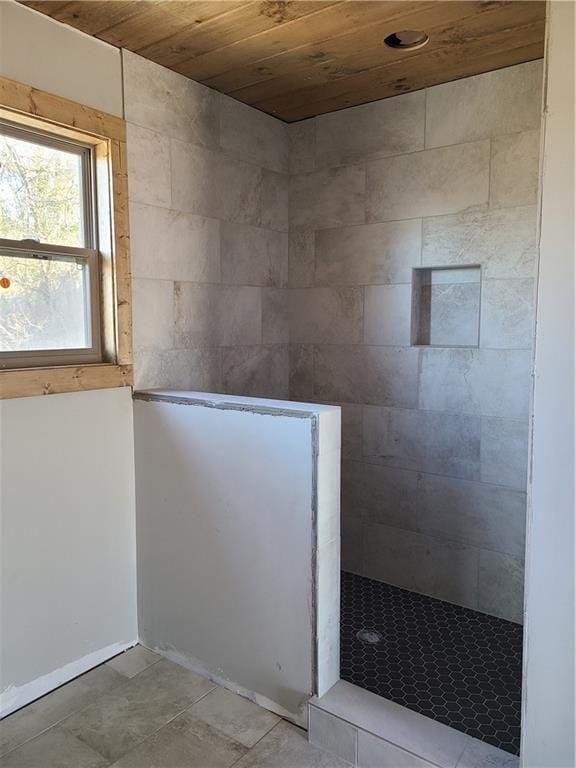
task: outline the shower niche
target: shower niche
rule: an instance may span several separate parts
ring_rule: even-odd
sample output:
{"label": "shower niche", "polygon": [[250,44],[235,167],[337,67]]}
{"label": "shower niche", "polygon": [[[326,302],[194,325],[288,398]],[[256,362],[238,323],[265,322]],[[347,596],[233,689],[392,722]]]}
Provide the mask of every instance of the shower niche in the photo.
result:
{"label": "shower niche", "polygon": [[479,347],[480,329],[481,269],[479,265],[471,266],[414,268],[412,284],[412,313],[411,342],[413,346],[464,347]]}

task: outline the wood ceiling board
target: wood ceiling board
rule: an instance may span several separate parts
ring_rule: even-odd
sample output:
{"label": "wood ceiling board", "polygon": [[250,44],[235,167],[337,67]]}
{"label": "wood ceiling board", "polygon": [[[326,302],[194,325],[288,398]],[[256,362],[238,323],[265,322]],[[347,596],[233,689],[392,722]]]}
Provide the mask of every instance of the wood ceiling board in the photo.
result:
{"label": "wood ceiling board", "polygon": [[[289,122],[537,58],[543,55],[545,6],[544,0],[421,0],[183,0],[74,0],[68,3],[33,0],[20,0],[24,4],[115,45],[126,48]],[[432,35],[429,45],[420,50],[405,53],[384,48],[383,37],[402,28],[422,29]]]}
{"label": "wood ceiling board", "polygon": [[138,49],[138,53],[159,63],[182,73],[179,65],[204,54],[218,51],[249,37],[253,37],[272,29],[281,27],[283,29],[292,21],[313,13],[321,7],[325,8],[335,4],[335,0],[325,0],[321,2],[301,1],[287,3],[282,15],[271,12],[275,6],[269,2],[257,3],[251,2],[227,14],[219,16],[210,23],[191,31],[183,30],[166,40]]}
{"label": "wood ceiling board", "polygon": [[[327,39],[333,39],[351,29],[365,28],[381,21],[383,12],[381,4],[377,2],[341,2],[331,4],[307,3],[308,6],[318,6],[310,14],[286,24],[240,40],[201,55],[194,56],[178,65],[177,69],[180,73],[206,83],[221,76],[224,78],[237,71],[240,78],[255,65],[265,66],[268,60]],[[386,3],[386,16],[392,18],[399,18],[410,10],[424,6],[423,2],[400,1]]]}

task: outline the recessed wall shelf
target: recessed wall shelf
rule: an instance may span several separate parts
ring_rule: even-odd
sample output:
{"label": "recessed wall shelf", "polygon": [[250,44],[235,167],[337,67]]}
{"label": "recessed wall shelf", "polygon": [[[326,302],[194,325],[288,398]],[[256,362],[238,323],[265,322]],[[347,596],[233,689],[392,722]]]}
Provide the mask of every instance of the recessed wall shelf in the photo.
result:
{"label": "recessed wall shelf", "polygon": [[478,347],[479,343],[481,280],[481,267],[476,265],[469,266],[414,268],[413,275],[411,344],[417,346],[454,347]]}

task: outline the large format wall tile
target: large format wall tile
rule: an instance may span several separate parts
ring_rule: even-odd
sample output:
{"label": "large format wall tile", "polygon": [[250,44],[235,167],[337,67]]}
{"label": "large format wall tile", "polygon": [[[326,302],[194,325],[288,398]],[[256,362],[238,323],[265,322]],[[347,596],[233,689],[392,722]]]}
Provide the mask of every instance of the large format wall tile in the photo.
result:
{"label": "large format wall tile", "polygon": [[290,223],[294,228],[317,229],[346,225],[364,223],[365,219],[364,203],[365,199],[365,168],[359,164],[314,172],[309,174],[295,175],[290,178],[290,193],[289,197]]}
{"label": "large format wall tile", "polygon": [[417,220],[390,222],[322,230],[316,233],[315,270],[315,282],[319,285],[356,285],[398,283],[410,283],[412,278],[412,268],[420,265],[421,235],[421,222]]}
{"label": "large format wall tile", "polygon": [[363,453],[366,460],[389,466],[475,480],[480,480],[481,423],[479,417],[467,414],[459,414],[368,406],[363,407]]}
{"label": "large format wall tile", "polygon": [[132,276],[155,279],[203,282],[220,282],[220,221],[139,203],[130,203],[130,220],[132,229],[131,244]]}
{"label": "large format wall tile", "polygon": [[286,174],[277,173],[263,168],[262,173],[260,215],[259,224],[264,227],[284,232],[287,232],[289,227],[288,214],[289,178]]}
{"label": "large format wall tile", "polygon": [[342,287],[343,288],[315,288],[293,289],[289,293],[290,340],[295,343],[315,343],[354,344],[362,341],[363,304],[362,289]]}
{"label": "large format wall tile", "polygon": [[233,222],[221,222],[221,252],[222,280],[223,284],[242,285],[255,285],[277,287],[287,286],[288,272],[288,234]]}
{"label": "large format wall tile", "polygon": [[261,344],[261,293],[259,288],[243,286],[224,286],[202,285],[190,283],[175,283],[175,348],[188,348],[198,346],[227,346]]}
{"label": "large format wall tile", "polygon": [[221,96],[220,138],[222,149],[227,153],[266,168],[278,171],[288,171],[288,144],[286,126],[283,122],[236,100],[227,96]]}
{"label": "large format wall tile", "polygon": [[262,290],[261,294],[262,310],[262,344],[288,344],[289,340],[288,292],[284,289],[278,288],[267,288]]}
{"label": "large format wall tile", "polygon": [[425,100],[425,91],[419,91],[390,99],[386,99],[320,116],[316,118],[316,168],[328,167],[353,163],[368,157],[380,157],[416,151],[424,148]]}
{"label": "large format wall tile", "polygon": [[505,418],[483,417],[481,428],[481,481],[507,486],[525,491],[527,486],[528,454],[529,422],[527,418],[517,420]]}
{"label": "large format wall tile", "polygon": [[369,347],[332,345],[314,347],[314,394],[319,401],[361,403],[383,405],[394,405],[400,407],[416,407],[417,393],[418,350],[414,349],[387,347]]}
{"label": "large format wall tile", "polygon": [[411,319],[412,315],[411,306],[412,286],[408,284],[400,284],[396,285],[368,286],[364,289],[364,343],[371,345],[409,346],[411,335]]}
{"label": "large format wall tile", "polygon": [[481,550],[479,554],[479,564],[478,607],[481,611],[520,623],[523,621],[524,584],[524,562],[522,557],[515,557],[497,552]]}
{"label": "large format wall tile", "polygon": [[220,97],[217,92],[127,50],[123,49],[123,64],[124,86],[127,97],[125,101],[125,119],[129,122],[151,129],[166,136],[192,143],[214,148],[218,146]]}
{"label": "large format wall tile", "polygon": [[289,232],[289,286],[292,288],[299,288],[312,286],[314,282],[315,236],[314,232],[297,230]]}
{"label": "large format wall tile", "polygon": [[475,608],[477,604],[478,566],[478,550],[465,545],[443,541],[421,534],[381,525],[370,525],[365,528],[363,574],[400,587],[436,596],[441,599]]}
{"label": "large format wall tile", "polygon": [[288,347],[284,345],[274,345],[270,346],[261,345],[252,347],[243,347],[239,346],[222,349],[222,383],[223,391],[230,394],[242,394],[248,396],[286,399],[289,395],[288,388]]}
{"label": "large format wall tile", "polygon": [[452,215],[423,219],[422,266],[475,265],[481,265],[483,278],[532,278],[535,272],[537,211],[534,206]]}
{"label": "large format wall tile", "polygon": [[531,347],[534,332],[533,321],[534,291],[534,282],[531,278],[523,280],[484,280],[482,286],[482,308],[480,338],[480,346],[490,348],[527,349]]}
{"label": "large format wall tile", "polygon": [[536,204],[538,193],[540,135],[539,130],[507,136],[498,137],[492,141],[490,184],[490,206],[496,208],[500,207],[521,206]]}
{"label": "large format wall tile", "polygon": [[296,344],[290,343],[289,358],[290,368],[289,372],[290,392],[291,399],[298,400],[313,400],[314,396],[314,371],[313,366],[314,350],[314,346],[310,344]]}
{"label": "large format wall tile", "polygon": [[432,87],[427,90],[426,135],[426,147],[432,147],[476,140],[498,135],[539,128],[541,117],[542,60],[502,69]]}
{"label": "large format wall tile", "polygon": [[262,178],[262,170],[257,167],[212,151],[176,140],[171,140],[172,180],[172,204],[175,209],[183,211],[226,220],[258,224],[260,220],[260,209]]}
{"label": "large format wall tile", "polygon": [[289,148],[289,169],[291,174],[305,173],[312,172],[315,168],[316,124],[316,119],[314,118],[287,125]]}
{"label": "large format wall tile", "polygon": [[136,389],[149,388],[174,389],[184,390],[217,392],[221,390],[221,378],[220,349],[211,348],[189,349],[185,350],[169,350],[135,351],[135,385]]}
{"label": "large format wall tile", "polygon": [[433,216],[464,211],[486,205],[488,201],[490,148],[488,140],[402,155],[367,162],[367,221],[372,222]]}
{"label": "large format wall tile", "polygon": [[143,203],[169,208],[171,204],[170,147],[170,141],[167,137],[136,125],[127,123],[127,132],[129,193],[130,200]]}
{"label": "large format wall tile", "polygon": [[530,352],[526,350],[452,349],[430,349],[422,349],[419,389],[419,406],[423,409],[515,418],[520,418],[528,415],[531,362]]}
{"label": "large format wall tile", "polygon": [[174,285],[171,281],[143,279],[133,279],[132,285],[133,320],[134,334],[134,350],[158,350],[174,348]]}

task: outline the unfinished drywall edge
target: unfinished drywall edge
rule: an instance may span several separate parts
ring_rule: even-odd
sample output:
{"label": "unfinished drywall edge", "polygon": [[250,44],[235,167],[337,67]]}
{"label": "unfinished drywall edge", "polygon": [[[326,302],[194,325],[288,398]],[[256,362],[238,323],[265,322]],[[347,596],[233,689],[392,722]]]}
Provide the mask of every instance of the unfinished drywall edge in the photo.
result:
{"label": "unfinished drywall edge", "polygon": [[169,646],[163,646],[159,647],[146,644],[145,638],[138,641],[142,646],[175,663],[203,677],[228,690],[289,721],[300,727],[307,729],[308,716],[307,715],[308,699],[303,701],[298,713],[289,712],[268,698],[252,691],[248,690],[208,668],[199,660],[189,655],[184,654]]}
{"label": "unfinished drywall edge", "polygon": [[10,685],[0,693],[0,718],[4,717],[79,676],[119,654],[135,646],[138,642],[137,638],[126,642],[118,642],[87,655],[37,679],[18,687]]}

